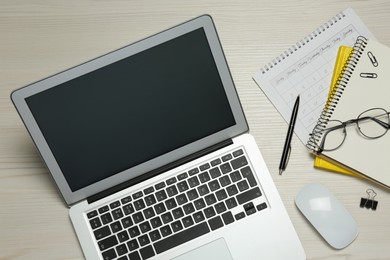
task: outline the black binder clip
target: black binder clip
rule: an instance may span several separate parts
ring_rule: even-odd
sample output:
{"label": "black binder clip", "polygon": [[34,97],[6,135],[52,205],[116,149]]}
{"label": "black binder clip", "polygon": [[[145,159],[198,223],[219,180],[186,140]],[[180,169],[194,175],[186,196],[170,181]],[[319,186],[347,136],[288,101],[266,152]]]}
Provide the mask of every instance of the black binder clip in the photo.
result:
{"label": "black binder clip", "polygon": [[372,210],[376,210],[378,203],[378,201],[374,200],[377,194],[373,189],[367,189],[368,198],[361,198],[360,205],[361,208],[371,209]]}

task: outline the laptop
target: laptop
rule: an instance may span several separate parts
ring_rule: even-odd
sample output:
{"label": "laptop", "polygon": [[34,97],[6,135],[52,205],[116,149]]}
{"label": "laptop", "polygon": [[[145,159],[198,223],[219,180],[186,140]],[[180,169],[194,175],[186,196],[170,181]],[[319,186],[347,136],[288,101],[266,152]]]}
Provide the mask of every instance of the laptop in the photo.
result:
{"label": "laptop", "polygon": [[204,15],[137,42],[14,91],[11,96],[15,106],[31,136],[65,202],[70,208],[70,217],[86,259],[241,259],[305,259],[305,253],[254,139],[251,135],[211,16]]}

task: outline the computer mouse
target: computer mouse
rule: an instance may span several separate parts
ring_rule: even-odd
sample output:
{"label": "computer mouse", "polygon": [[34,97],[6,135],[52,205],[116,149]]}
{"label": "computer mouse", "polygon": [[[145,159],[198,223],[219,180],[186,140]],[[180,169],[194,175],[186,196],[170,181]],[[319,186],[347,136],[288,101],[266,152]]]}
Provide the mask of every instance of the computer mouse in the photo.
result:
{"label": "computer mouse", "polygon": [[306,186],[298,193],[295,199],[295,202],[298,208],[320,234],[329,244],[331,246],[336,249],[340,249],[344,248],[354,241],[358,234],[357,224],[351,215],[333,194],[324,186],[318,183],[314,183]]}

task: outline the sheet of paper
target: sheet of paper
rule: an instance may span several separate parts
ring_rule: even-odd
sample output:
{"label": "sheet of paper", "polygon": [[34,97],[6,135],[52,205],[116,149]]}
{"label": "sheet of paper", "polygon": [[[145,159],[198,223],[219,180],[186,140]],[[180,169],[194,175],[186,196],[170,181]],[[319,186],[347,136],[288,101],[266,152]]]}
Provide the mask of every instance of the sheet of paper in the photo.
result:
{"label": "sheet of paper", "polygon": [[354,9],[348,8],[334,17],[280,55],[267,65],[257,71],[253,77],[255,81],[271,101],[281,114],[286,121],[289,122],[296,97],[300,94],[300,105],[297,120],[295,127],[295,132],[304,145],[307,143],[309,136],[318,120],[326,102],[330,85],[333,69],[339,45],[352,46],[359,35],[362,35],[368,38],[376,39],[353,10]]}

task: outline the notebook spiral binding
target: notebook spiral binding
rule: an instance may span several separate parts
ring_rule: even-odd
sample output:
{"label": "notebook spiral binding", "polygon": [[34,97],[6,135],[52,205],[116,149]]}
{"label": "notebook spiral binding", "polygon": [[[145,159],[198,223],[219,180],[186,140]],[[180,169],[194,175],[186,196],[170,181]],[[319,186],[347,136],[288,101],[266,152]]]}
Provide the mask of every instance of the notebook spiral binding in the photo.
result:
{"label": "notebook spiral binding", "polygon": [[306,145],[307,148],[314,153],[317,152],[317,146],[320,142],[325,129],[339,101],[356,66],[367,44],[367,40],[364,36],[359,36],[354,44],[353,49],[346,62],[335,84],[337,87],[332,88],[332,92],[330,93],[316,125],[313,130]]}
{"label": "notebook spiral binding", "polygon": [[298,50],[305,45],[332,26],[339,21],[345,17],[345,13],[341,12],[340,13],[331,18],[329,21],[320,26],[315,30],[289,48],[270,62],[260,69],[260,73],[264,74],[278,64]]}

